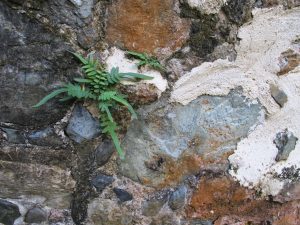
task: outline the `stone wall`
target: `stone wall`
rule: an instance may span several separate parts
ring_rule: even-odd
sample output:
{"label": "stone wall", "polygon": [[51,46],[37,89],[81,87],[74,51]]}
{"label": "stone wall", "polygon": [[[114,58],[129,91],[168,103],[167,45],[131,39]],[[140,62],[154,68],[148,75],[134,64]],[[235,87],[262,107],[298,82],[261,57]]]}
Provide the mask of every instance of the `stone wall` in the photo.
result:
{"label": "stone wall", "polygon": [[[300,215],[300,99],[300,0],[102,0],[0,0],[0,224],[9,225],[43,224],[60,225],[265,225],[299,225]],[[138,113],[138,119],[130,121],[129,115],[121,110],[116,115],[122,126],[120,136],[125,154],[125,160],[119,159],[109,138],[102,135],[95,106],[88,102],[69,101],[64,104],[54,99],[38,109],[32,108],[41,98],[54,89],[80,75],[79,63],[71,56],[70,51],[76,51],[85,54],[94,51],[96,57],[110,68],[117,66],[124,72],[138,72],[155,77],[150,81],[141,81],[136,84],[126,83],[120,89],[133,104]],[[145,52],[156,56],[165,67],[166,71],[158,71],[145,67],[139,69],[136,65],[137,61],[126,56],[125,50]]]}

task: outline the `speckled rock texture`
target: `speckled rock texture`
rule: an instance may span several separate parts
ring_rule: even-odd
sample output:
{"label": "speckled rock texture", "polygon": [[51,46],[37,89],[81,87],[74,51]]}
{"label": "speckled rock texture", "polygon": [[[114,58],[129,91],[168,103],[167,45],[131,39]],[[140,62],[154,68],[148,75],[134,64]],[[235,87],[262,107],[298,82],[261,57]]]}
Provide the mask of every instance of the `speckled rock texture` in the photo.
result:
{"label": "speckled rock texture", "polygon": [[[0,0],[0,225],[200,225],[299,225],[300,193],[300,4],[297,0],[64,0]],[[130,120],[130,115],[121,106],[112,112],[115,119],[120,125],[118,136],[126,157],[123,161],[117,155],[111,138],[103,134],[96,105],[89,101],[68,101],[63,103],[54,98],[40,108],[31,107],[47,94],[76,77],[83,76],[78,63],[69,51],[79,52],[85,56],[90,52],[109,69],[117,66],[121,72],[133,72],[153,76],[152,80],[133,82],[126,81],[115,87],[128,98],[137,112],[138,118]],[[156,70],[149,65],[138,67],[139,60],[125,53],[129,50],[147,53],[158,58],[164,69]]]}

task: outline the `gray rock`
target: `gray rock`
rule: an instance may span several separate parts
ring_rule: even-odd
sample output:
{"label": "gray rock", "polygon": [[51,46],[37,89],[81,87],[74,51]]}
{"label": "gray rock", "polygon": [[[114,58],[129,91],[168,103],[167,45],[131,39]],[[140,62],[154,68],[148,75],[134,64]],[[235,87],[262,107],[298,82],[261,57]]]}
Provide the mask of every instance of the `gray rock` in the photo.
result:
{"label": "gray rock", "polygon": [[30,223],[40,223],[47,220],[47,212],[42,209],[38,207],[37,207],[30,209],[26,214],[24,220],[25,222]]}
{"label": "gray rock", "polygon": [[289,132],[287,129],[282,132],[280,132],[276,134],[276,138],[273,141],[276,146],[278,150],[278,152],[275,159],[277,161],[286,160],[288,157],[291,151],[293,151],[298,140],[298,138],[294,136],[292,132]]}
{"label": "gray rock", "polygon": [[191,221],[190,225],[213,225],[213,222],[209,220],[195,220]]}
{"label": "gray rock", "polygon": [[121,202],[129,201],[133,199],[133,198],[132,194],[128,192],[125,190],[117,188],[114,188],[113,190],[116,195]]}
{"label": "gray rock", "polygon": [[[240,90],[235,90],[230,92],[228,96],[200,96],[195,100],[184,106],[179,104],[169,104],[162,99],[158,102],[143,108],[139,111],[139,119],[132,122],[124,139],[122,146],[126,153],[125,160],[119,160],[120,173],[136,181],[140,181],[140,178],[147,179],[153,187],[163,182],[165,178],[163,173],[159,173],[159,170],[148,169],[147,162],[152,159],[157,155],[165,155],[179,160],[183,154],[196,154],[203,157],[209,154],[211,158],[219,159],[223,155],[233,150],[240,139],[247,136],[250,128],[259,123],[260,118],[264,115],[264,111],[259,103],[254,103],[242,96]],[[161,164],[159,160],[157,165],[163,165],[163,159]]]}
{"label": "gray rock", "polygon": [[[75,186],[75,182],[72,177],[70,170],[60,168],[57,166],[51,166],[43,165],[36,163],[25,163],[5,161],[1,160],[0,192],[0,196],[6,198],[19,198],[19,196],[41,196],[45,198],[44,204],[50,207],[59,208],[65,208],[69,207],[73,191]],[[41,158],[43,157],[41,154]]]}
{"label": "gray rock", "polygon": [[94,0],[82,0],[83,3],[82,4],[79,8],[79,12],[81,17],[83,18],[87,18],[88,17],[92,14],[92,10],[94,2]]}
{"label": "gray rock", "polygon": [[230,20],[231,21],[239,25],[241,25],[246,22],[252,18],[252,14],[251,11],[255,4],[255,0],[230,0],[226,2],[226,3],[223,7],[223,9],[225,13]]}
{"label": "gray rock", "polygon": [[88,110],[83,107],[79,105],[76,105],[73,110],[72,115],[70,119],[67,127],[66,130],[67,135],[74,141],[78,143],[80,143],[84,141],[85,140],[90,140],[96,137],[100,134],[100,126],[99,121],[98,121],[94,118],[92,116],[88,111]]}
{"label": "gray rock", "polygon": [[95,153],[95,155],[97,166],[100,166],[98,167],[105,165],[107,163],[114,152],[115,150],[114,146],[111,140],[106,139],[96,148]]}
{"label": "gray rock", "polygon": [[96,42],[98,40],[98,36],[96,32],[93,28],[89,27],[82,29],[79,34],[78,32],[77,39],[77,40],[79,44],[82,48],[87,49],[91,48]]}
{"label": "gray rock", "polygon": [[32,144],[40,146],[59,146],[63,144],[63,142],[61,138],[54,132],[54,129],[50,128],[44,128],[46,129],[31,132],[27,137],[30,144]]}
{"label": "gray rock", "polygon": [[285,103],[286,103],[288,99],[287,96],[284,91],[280,90],[277,86],[273,85],[272,84],[270,88],[271,94],[271,95],[277,104],[281,107],[283,107]]}
{"label": "gray rock", "polygon": [[26,142],[25,136],[23,132],[15,129],[7,128],[0,128],[0,129],[4,131],[7,137],[7,141],[11,143],[20,144],[25,144]]}
{"label": "gray rock", "polygon": [[[17,10],[13,9],[9,6],[10,2],[0,1],[0,8],[0,83],[1,87],[0,92],[0,121],[13,123],[25,126],[39,127],[47,125],[57,121],[62,118],[69,107],[69,104],[62,104],[55,100],[51,100],[47,104],[37,109],[31,107],[39,101],[62,83],[71,80],[76,73],[78,65],[72,55],[65,50],[72,50],[57,33],[51,33],[49,29],[45,29],[42,24],[32,19],[24,13],[21,13]],[[32,7],[35,7],[34,2]]]}
{"label": "gray rock", "polygon": [[181,186],[173,192],[172,193],[169,199],[169,201],[168,203],[170,208],[174,210],[176,210],[182,208],[185,204],[187,192],[187,187],[183,185]]}
{"label": "gray rock", "polygon": [[21,216],[18,206],[8,201],[0,199],[0,223],[2,223],[6,225],[13,225],[15,220],[19,217]]}
{"label": "gray rock", "polygon": [[161,208],[165,205],[168,200],[169,195],[168,191],[162,191],[156,193],[151,197],[147,200],[142,203],[142,214],[146,216],[154,216],[158,214]]}
{"label": "gray rock", "polygon": [[95,176],[92,180],[91,182],[94,187],[95,187],[98,192],[102,192],[107,186],[113,183],[114,179],[112,176],[108,176],[103,174],[98,174],[100,175]]}

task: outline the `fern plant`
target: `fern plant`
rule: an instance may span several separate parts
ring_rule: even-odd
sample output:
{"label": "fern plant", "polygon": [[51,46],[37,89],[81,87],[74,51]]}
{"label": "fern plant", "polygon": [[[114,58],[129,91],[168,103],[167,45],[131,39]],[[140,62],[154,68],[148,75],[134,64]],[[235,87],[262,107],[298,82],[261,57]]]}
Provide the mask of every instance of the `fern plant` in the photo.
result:
{"label": "fern plant", "polygon": [[102,132],[110,136],[121,159],[124,159],[124,153],[121,148],[117,133],[118,126],[113,117],[111,110],[118,105],[126,106],[133,118],[137,117],[133,108],[127,101],[125,96],[120,93],[116,90],[115,85],[124,79],[140,79],[149,80],[153,79],[152,77],[137,73],[120,73],[119,68],[114,66],[110,71],[106,71],[104,65],[97,62],[99,61],[93,59],[93,55],[91,54],[85,57],[77,53],[72,53],[82,64],[82,70],[85,74],[84,78],[75,78],[73,83],[64,84],[62,87],[54,91],[45,97],[33,107],[39,107],[51,99],[59,95],[62,95],[61,101],[69,100],[73,98],[81,100],[90,99],[97,102],[97,104],[100,114],[100,124],[102,127]]}
{"label": "fern plant", "polygon": [[139,60],[139,63],[137,63],[138,68],[142,67],[143,66],[148,65],[154,69],[155,69],[159,70],[164,71],[166,70],[155,57],[150,56],[146,53],[140,53],[132,51],[127,51],[126,54],[134,58]]}

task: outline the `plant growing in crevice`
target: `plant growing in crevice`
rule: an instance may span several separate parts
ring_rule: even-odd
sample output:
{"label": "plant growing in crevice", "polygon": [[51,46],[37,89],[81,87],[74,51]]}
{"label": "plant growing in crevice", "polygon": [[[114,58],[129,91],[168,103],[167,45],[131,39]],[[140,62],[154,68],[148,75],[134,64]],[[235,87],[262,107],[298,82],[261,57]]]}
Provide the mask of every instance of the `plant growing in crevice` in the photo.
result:
{"label": "plant growing in crevice", "polygon": [[141,68],[143,66],[148,65],[154,69],[162,71],[164,71],[166,70],[156,58],[152,56],[150,56],[146,53],[140,53],[132,51],[127,51],[126,53],[127,55],[136,59],[139,60],[139,63],[137,63],[138,68]]}
{"label": "plant growing in crevice", "polygon": [[137,117],[133,107],[127,102],[126,97],[117,91],[116,86],[117,83],[124,79],[140,79],[149,80],[153,79],[152,77],[137,73],[120,73],[119,68],[114,66],[110,71],[106,70],[104,65],[100,64],[97,60],[94,60],[92,53],[85,57],[77,53],[72,53],[83,65],[81,68],[85,75],[84,78],[75,78],[73,83],[64,84],[63,87],[59,88],[43,98],[40,102],[32,107],[39,107],[44,104],[49,100],[59,95],[64,95],[59,101],[66,101],[74,98],[81,100],[89,99],[96,102],[100,113],[100,124],[102,128],[102,132],[108,134],[111,138],[121,159],[124,159],[124,154],[121,148],[117,133],[118,126],[113,117],[111,111],[120,105],[126,106],[133,118]]}

